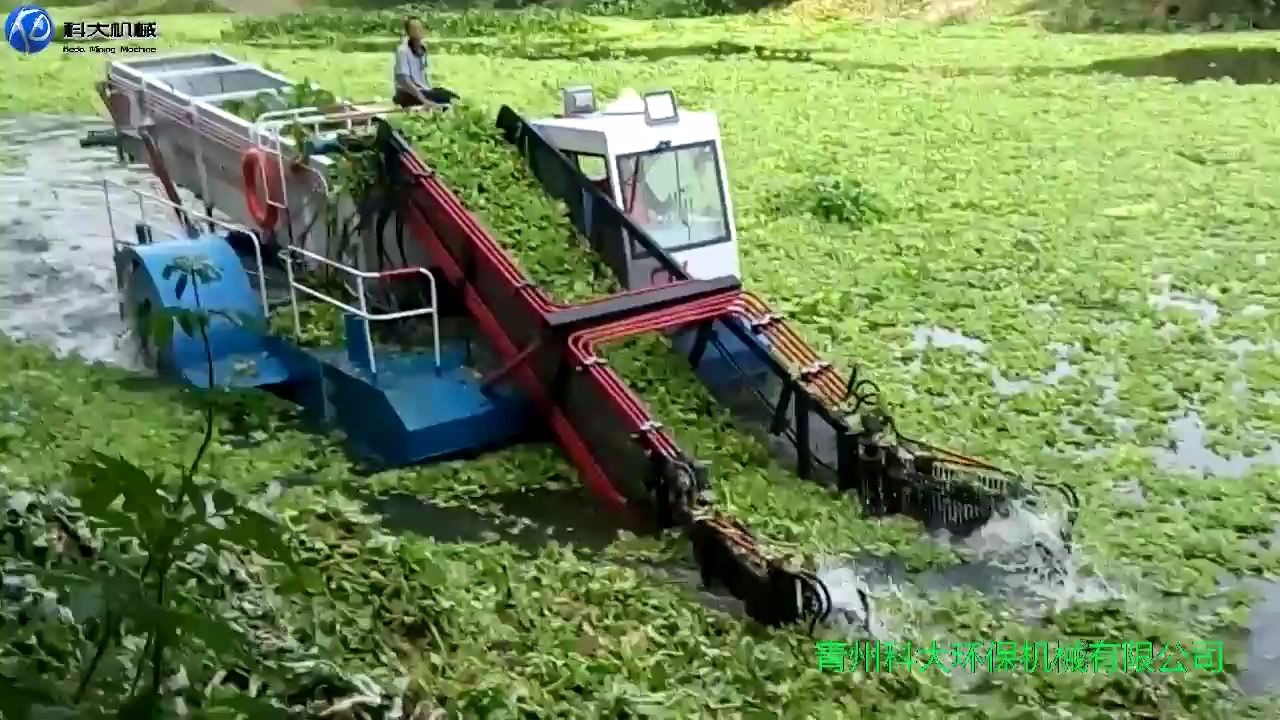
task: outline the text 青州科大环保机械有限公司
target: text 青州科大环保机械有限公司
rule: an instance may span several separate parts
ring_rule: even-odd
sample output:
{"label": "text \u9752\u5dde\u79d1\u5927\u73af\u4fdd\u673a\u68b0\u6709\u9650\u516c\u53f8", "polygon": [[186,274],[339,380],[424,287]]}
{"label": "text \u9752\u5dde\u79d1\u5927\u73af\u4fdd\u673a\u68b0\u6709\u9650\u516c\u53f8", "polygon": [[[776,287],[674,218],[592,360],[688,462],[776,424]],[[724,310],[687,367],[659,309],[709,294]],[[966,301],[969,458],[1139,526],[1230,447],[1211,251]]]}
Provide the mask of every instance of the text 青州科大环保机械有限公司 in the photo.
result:
{"label": "text \u9752\u5dde\u79d1\u5927\u73af\u4fdd\u673a\u68b0\u6709\u9650\u516c\u53f8", "polygon": [[820,672],[914,672],[963,670],[972,672],[1077,673],[1184,673],[1194,671],[1223,672],[1223,645],[1221,641],[1176,642],[1067,640],[1061,641],[982,641],[916,644],[910,642],[844,641],[825,640],[815,642],[817,664]]}

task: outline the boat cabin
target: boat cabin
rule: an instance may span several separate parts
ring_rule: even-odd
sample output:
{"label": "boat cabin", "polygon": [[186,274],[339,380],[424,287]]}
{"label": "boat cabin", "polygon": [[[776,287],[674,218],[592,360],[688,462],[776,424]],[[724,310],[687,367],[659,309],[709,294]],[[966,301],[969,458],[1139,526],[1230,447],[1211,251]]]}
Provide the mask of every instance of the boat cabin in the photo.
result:
{"label": "boat cabin", "polygon": [[[740,275],[736,233],[717,119],[714,113],[682,111],[671,91],[652,92],[642,96],[630,91],[602,110],[597,110],[591,87],[576,87],[563,90],[564,111],[562,116],[530,123],[549,142],[561,151],[631,219],[695,279]],[[623,279],[629,290],[667,282],[666,274],[640,244],[624,236],[627,277]]]}

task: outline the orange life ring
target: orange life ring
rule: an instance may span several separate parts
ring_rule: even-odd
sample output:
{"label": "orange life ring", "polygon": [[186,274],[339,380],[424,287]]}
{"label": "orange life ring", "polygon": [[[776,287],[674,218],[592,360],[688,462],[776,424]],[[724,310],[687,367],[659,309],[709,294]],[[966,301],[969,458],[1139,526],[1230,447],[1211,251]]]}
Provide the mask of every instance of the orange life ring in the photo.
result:
{"label": "orange life ring", "polygon": [[263,154],[256,148],[250,148],[243,154],[241,167],[243,188],[247,209],[252,219],[264,230],[274,229],[279,218],[279,208],[260,197],[259,190],[259,178],[266,177],[267,198],[273,199],[282,197],[281,178],[273,172],[263,172],[265,161]]}

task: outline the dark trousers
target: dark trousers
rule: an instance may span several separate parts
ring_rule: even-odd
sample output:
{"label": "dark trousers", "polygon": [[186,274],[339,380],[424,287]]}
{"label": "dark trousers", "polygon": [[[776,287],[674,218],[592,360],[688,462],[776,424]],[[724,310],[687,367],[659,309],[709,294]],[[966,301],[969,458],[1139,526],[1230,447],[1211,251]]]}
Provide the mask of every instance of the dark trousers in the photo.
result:
{"label": "dark trousers", "polygon": [[[422,93],[429,102],[442,105],[448,105],[458,98],[456,94],[444,88],[434,88],[426,90]],[[392,100],[399,106],[405,108],[423,104],[418,97],[413,94],[403,90],[398,90]]]}

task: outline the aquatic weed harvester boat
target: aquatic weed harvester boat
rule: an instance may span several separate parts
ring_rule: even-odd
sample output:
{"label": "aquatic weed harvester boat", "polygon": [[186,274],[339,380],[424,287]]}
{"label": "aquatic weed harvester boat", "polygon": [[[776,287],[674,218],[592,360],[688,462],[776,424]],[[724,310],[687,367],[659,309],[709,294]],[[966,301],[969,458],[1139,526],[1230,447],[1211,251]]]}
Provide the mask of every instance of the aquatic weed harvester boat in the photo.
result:
{"label": "aquatic weed harvester boat", "polygon": [[[504,106],[496,123],[548,194],[564,202],[574,226],[626,290],[578,305],[556,303],[532,281],[395,127],[414,113],[455,112],[435,107],[405,111],[379,104],[306,102],[307,87],[217,52],[112,62],[98,88],[116,126],[112,142],[134,159],[144,159],[163,186],[165,197],[105,184],[123,312],[140,323],[156,307],[248,314],[265,327],[212,318],[206,343],[214,370],[206,371],[206,344],[177,331],[149,350],[160,374],[200,387],[210,384],[271,389],[346,434],[354,448],[384,465],[409,465],[501,447],[540,429],[550,431],[592,492],[614,510],[687,531],[705,584],[718,581],[745,604],[750,617],[770,625],[822,620],[833,610],[830,594],[818,577],[769,557],[746,527],[715,510],[708,469],[681,449],[597,351],[599,345],[646,333],[663,333],[712,392],[748,423],[786,441],[784,455],[799,475],[857,495],[870,514],[902,513],[957,534],[970,533],[1018,498],[1036,500],[1032,485],[990,464],[904,437],[879,405],[875,386],[855,372],[847,379],[824,361],[767,305],[740,286],[736,231],[716,115],[682,110],[669,90],[634,98],[634,107],[597,110],[591,88],[567,88],[562,116],[530,122]],[[338,308],[345,331],[341,347],[310,348],[265,330],[273,305],[289,305],[297,329],[300,296]],[[430,322],[430,350],[375,349],[371,323]],[[221,278],[196,294],[175,288],[165,268],[192,256],[216,267]],[[460,339],[442,336],[440,319],[451,311],[466,329]],[[146,213],[156,204],[179,220],[169,234]],[[363,181],[341,176],[356,152],[366,163]],[[203,214],[181,204],[180,187],[205,205]],[[341,280],[336,291],[317,286],[318,270]],[[486,196],[502,203],[503,187],[485,187]],[[131,215],[132,235],[117,232]],[[270,101],[246,114],[246,103]]]}

